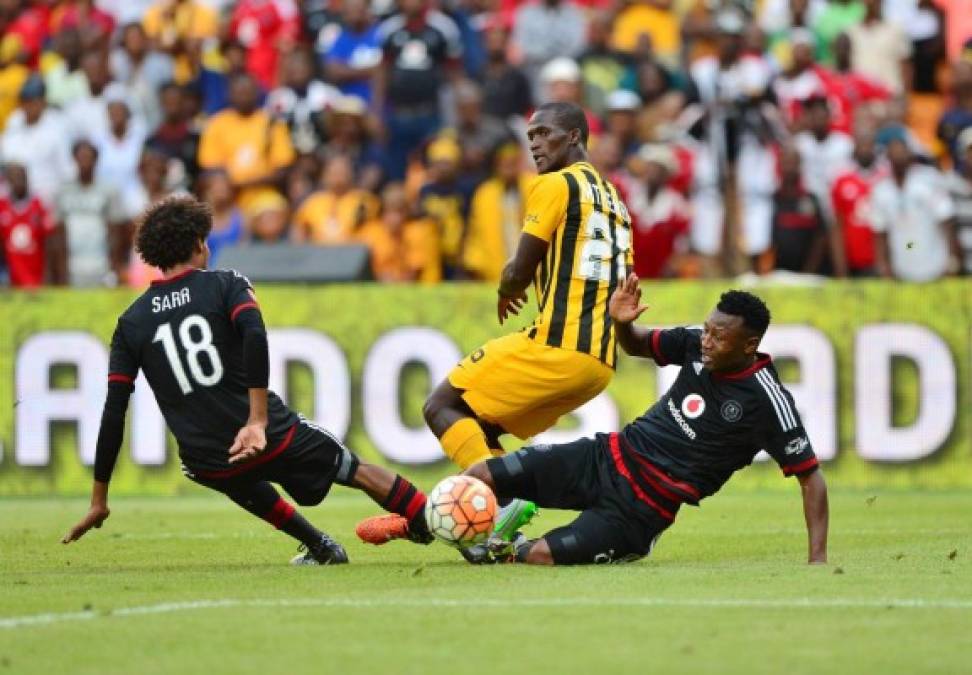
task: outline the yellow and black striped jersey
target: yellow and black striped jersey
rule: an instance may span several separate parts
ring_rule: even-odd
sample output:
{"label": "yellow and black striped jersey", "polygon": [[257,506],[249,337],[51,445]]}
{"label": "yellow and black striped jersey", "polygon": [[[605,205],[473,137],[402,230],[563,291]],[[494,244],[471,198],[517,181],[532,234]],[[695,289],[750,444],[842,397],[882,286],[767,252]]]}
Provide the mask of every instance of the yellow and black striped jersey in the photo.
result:
{"label": "yellow and black striped jersey", "polygon": [[577,162],[559,171],[538,176],[527,194],[523,231],[551,243],[538,269],[535,282],[539,313],[528,333],[531,338],[543,344],[590,354],[613,368],[616,362],[616,339],[613,325],[608,313],[608,299],[633,265],[630,216],[615,187],[586,162]]}

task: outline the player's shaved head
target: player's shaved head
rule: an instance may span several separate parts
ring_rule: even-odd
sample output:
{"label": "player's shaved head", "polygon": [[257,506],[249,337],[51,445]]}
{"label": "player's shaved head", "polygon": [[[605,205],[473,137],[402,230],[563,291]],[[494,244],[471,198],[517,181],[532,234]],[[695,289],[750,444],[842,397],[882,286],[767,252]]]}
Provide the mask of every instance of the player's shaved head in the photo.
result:
{"label": "player's shaved head", "polygon": [[589,138],[589,127],[584,110],[576,104],[568,102],[550,102],[541,105],[536,109],[536,113],[547,113],[562,131],[568,132],[576,128],[580,133],[580,139],[583,146],[587,146]]}
{"label": "player's shaved head", "polygon": [[560,170],[573,163],[588,160],[586,149],[589,132],[586,116],[582,108],[575,104],[564,102],[555,102],[541,105],[530,118],[527,130],[527,136],[531,152],[538,171],[542,174]]}
{"label": "player's shaved head", "polygon": [[208,205],[190,196],[176,196],[159,201],[147,209],[141,217],[136,238],[136,249],[146,263],[162,270],[171,269],[177,265],[190,262],[195,254],[204,246],[212,226],[212,213]]}

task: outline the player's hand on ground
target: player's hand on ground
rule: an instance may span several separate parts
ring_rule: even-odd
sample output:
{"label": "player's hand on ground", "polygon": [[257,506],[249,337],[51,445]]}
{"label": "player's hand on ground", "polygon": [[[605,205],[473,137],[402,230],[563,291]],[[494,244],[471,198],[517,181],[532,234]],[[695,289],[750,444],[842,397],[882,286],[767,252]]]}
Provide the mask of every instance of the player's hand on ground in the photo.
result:
{"label": "player's hand on ground", "polygon": [[609,313],[612,319],[619,323],[630,323],[636,320],[642,313],[648,309],[647,305],[640,304],[642,292],[639,283],[639,277],[632,272],[616,290],[609,300]]}
{"label": "player's hand on ground", "polygon": [[105,520],[110,516],[110,509],[105,505],[92,505],[85,517],[64,536],[61,541],[64,545],[76,541],[86,534],[91,528],[100,528]]}
{"label": "player's hand on ground", "polygon": [[264,451],[266,447],[265,423],[251,423],[241,428],[229,450],[229,464],[237,463],[251,459]]}
{"label": "player's hand on ground", "polygon": [[526,292],[521,292],[512,297],[507,297],[500,295],[497,308],[499,323],[502,325],[506,319],[513,315],[517,315],[527,301],[528,297]]}

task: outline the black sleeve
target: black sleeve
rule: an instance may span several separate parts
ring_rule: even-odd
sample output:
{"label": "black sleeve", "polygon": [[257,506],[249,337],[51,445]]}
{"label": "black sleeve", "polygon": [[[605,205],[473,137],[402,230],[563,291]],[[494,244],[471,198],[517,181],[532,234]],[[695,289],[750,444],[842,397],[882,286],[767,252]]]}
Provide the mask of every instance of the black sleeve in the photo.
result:
{"label": "black sleeve", "polygon": [[125,418],[131,393],[133,389],[132,385],[119,382],[110,382],[103,411],[96,448],[94,471],[95,480],[106,483],[110,481],[120,450],[123,441]]}
{"label": "black sleeve", "polygon": [[109,370],[108,379],[109,383],[119,383],[133,386],[139,370],[140,364],[138,350],[133,347],[134,340],[133,331],[130,324],[125,323],[123,319],[119,319],[112,337],[109,361]]}
{"label": "black sleeve", "polygon": [[235,324],[239,316],[243,313],[252,310],[259,312],[259,307],[253,287],[247,277],[235,271],[221,272],[223,276],[223,304],[231,322]]}
{"label": "black sleeve", "polygon": [[249,388],[267,388],[269,376],[269,355],[266,330],[253,288],[249,281],[243,274],[233,271],[227,273],[227,284],[225,292],[225,307],[238,334],[242,337],[244,361],[246,372],[246,383]]}
{"label": "black sleeve", "polygon": [[257,311],[249,311],[241,314],[236,321],[236,327],[243,340],[243,351],[246,374],[246,383],[248,388],[267,388],[269,377],[269,355],[267,335],[261,314]]}
{"label": "black sleeve", "polygon": [[696,329],[679,328],[651,330],[649,334],[651,355],[658,365],[681,365],[686,359],[686,355],[692,346],[698,346],[700,339],[700,331]]}
{"label": "black sleeve", "polygon": [[802,475],[810,473],[818,468],[818,462],[791,395],[766,369],[756,372],[755,378],[760,388],[761,408],[765,422],[762,426],[765,431],[762,442],[763,447],[779,465],[785,476]]}
{"label": "black sleeve", "polygon": [[109,364],[108,388],[97,441],[94,474],[95,479],[102,482],[109,482],[123,441],[125,417],[131,393],[134,388],[134,381],[138,374],[139,364],[137,352],[130,346],[130,340],[126,335],[126,327],[122,320],[118,321],[112,340]]}

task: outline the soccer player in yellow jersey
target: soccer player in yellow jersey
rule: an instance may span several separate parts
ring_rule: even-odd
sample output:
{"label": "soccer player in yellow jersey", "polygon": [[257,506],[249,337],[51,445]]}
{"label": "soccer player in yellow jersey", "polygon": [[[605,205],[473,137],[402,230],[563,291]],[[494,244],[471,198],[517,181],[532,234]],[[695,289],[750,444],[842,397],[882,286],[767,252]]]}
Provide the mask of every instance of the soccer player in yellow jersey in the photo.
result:
{"label": "soccer player in yellow jersey", "polygon": [[[557,420],[599,394],[610,383],[616,360],[616,336],[607,309],[608,299],[633,266],[630,217],[614,186],[600,175],[587,160],[588,126],[583,108],[569,103],[550,103],[540,106],[531,117],[527,132],[531,153],[540,174],[526,195],[525,220],[515,256],[504,267],[498,290],[498,317],[501,324],[522,310],[527,299],[526,289],[533,283],[540,312],[530,328],[488,342],[461,361],[427,399],[423,412],[428,425],[439,439],[446,455],[463,469],[503,452],[499,437],[507,432],[525,440],[553,426]],[[517,500],[502,509],[493,537],[496,545],[509,542],[535,511],[534,505]],[[407,534],[395,529],[394,518],[381,517],[360,524],[359,536],[376,544]]]}

